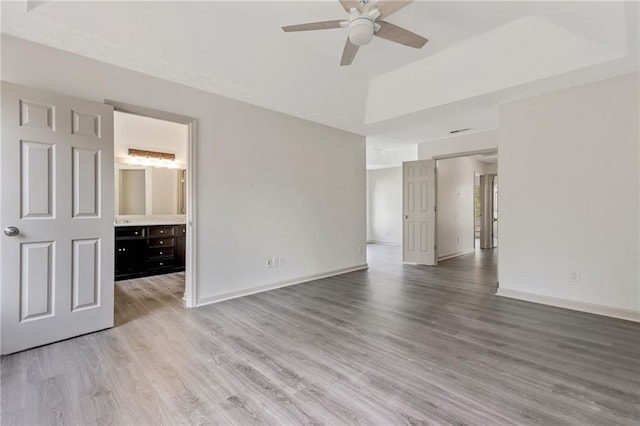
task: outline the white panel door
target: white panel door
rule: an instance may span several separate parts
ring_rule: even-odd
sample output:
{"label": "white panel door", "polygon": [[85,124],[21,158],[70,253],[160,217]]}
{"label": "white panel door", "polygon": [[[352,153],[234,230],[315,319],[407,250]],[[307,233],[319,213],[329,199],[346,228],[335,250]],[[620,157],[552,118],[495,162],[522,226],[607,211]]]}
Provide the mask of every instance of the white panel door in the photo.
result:
{"label": "white panel door", "polygon": [[427,265],[437,265],[437,260],[435,250],[435,208],[436,198],[435,194],[436,188],[435,160],[420,160],[420,161],[403,162],[403,262]]}
{"label": "white panel door", "polygon": [[0,186],[2,198],[0,221],[3,232],[0,236],[1,352],[6,354],[103,329],[113,326],[113,243],[113,107],[106,105],[67,97],[9,83],[2,82],[2,142],[0,152]]}

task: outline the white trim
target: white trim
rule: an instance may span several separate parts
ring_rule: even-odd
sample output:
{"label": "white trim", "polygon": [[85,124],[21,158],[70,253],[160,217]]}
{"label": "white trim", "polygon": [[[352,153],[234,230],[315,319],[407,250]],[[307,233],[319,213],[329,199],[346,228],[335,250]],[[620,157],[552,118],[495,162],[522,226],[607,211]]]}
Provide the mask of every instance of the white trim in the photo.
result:
{"label": "white trim", "polygon": [[367,240],[367,244],[378,244],[387,245],[398,246],[402,246],[402,242],[392,241],[387,241],[371,240]]}
{"label": "white trim", "polygon": [[188,125],[189,143],[187,147],[187,162],[188,166],[186,170],[187,181],[186,196],[186,224],[187,234],[186,238],[185,279],[185,307],[192,308],[197,305],[197,257],[196,209],[196,194],[197,158],[196,154],[197,144],[197,122],[194,118]]}
{"label": "white trim", "polygon": [[475,251],[475,249],[470,249],[463,251],[445,255],[441,257],[438,257],[438,261],[441,261],[461,256],[476,252]]}
{"label": "white trim", "polygon": [[288,286],[299,284],[320,279],[344,274],[356,271],[367,269],[369,265],[365,264],[356,265],[322,273],[301,277],[296,279],[269,284],[243,290],[235,291],[213,295],[203,297],[199,299],[196,306],[198,307],[206,305],[246,296]]}
{"label": "white trim", "polygon": [[188,125],[187,158],[187,165],[186,212],[185,219],[187,234],[185,269],[185,290],[183,298],[186,308],[191,308],[197,306],[197,274],[196,207],[196,189],[197,163],[196,159],[197,135],[197,119],[177,114],[105,99],[103,103],[114,106],[114,111],[120,111]]}
{"label": "white trim", "polygon": [[537,294],[510,289],[499,288],[496,294],[497,296],[510,298],[559,307],[577,311],[585,312],[632,321],[640,322],[640,311],[637,311],[603,305],[577,301],[549,296]]}
{"label": "white trim", "polygon": [[498,154],[498,147],[492,148],[483,149],[468,151],[451,153],[447,154],[437,155],[432,156],[432,159],[437,160],[442,160],[456,158],[472,156],[479,155],[494,154]]}

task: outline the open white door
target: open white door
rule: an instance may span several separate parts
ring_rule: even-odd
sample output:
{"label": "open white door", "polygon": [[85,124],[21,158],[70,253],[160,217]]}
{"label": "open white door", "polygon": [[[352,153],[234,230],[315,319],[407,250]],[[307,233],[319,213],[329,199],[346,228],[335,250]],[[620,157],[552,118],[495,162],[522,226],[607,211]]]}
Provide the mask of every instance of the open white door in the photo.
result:
{"label": "open white door", "polygon": [[108,105],[80,100],[9,83],[2,82],[2,141],[0,151],[0,188],[1,192],[0,223],[3,230],[0,244],[1,338],[1,353],[6,354],[99,330],[113,326],[113,251],[113,108]]}
{"label": "open white door", "polygon": [[436,160],[420,160],[420,161],[403,162],[403,262],[427,265],[437,265],[435,241],[436,230],[435,225],[436,181]]}

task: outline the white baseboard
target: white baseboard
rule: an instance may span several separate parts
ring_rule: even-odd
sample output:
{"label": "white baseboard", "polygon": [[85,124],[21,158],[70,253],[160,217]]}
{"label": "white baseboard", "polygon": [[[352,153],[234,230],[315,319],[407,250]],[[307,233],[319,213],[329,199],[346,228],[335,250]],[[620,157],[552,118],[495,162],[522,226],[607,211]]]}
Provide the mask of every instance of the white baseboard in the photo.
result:
{"label": "white baseboard", "polygon": [[373,240],[369,240],[368,239],[367,244],[381,244],[386,245],[401,246],[403,242],[387,241]]}
{"label": "white baseboard", "polygon": [[640,322],[640,312],[632,310],[584,302],[577,301],[532,293],[509,289],[498,288],[497,295],[503,297],[516,299],[553,306],[584,312],[627,320],[631,321]]}
{"label": "white baseboard", "polygon": [[458,252],[441,256],[442,257],[438,257],[438,261],[441,261],[461,256],[475,252],[475,249],[471,249],[460,252]]}
{"label": "white baseboard", "polygon": [[247,289],[202,297],[203,298],[198,298],[196,307],[198,307],[223,301],[246,296],[275,289],[320,279],[334,276],[369,268],[367,263],[321,273],[290,280],[279,282]]}

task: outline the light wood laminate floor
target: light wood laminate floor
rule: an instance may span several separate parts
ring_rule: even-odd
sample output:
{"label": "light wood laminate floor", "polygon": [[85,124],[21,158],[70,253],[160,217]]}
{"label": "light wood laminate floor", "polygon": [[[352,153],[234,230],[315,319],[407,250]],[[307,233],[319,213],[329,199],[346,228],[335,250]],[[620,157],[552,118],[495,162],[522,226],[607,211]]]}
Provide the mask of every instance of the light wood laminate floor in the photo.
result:
{"label": "light wood laminate floor", "polygon": [[182,273],[120,282],[116,284],[116,328],[2,358],[2,425],[77,424],[155,425],[162,424],[331,424],[428,424],[511,425],[516,424],[637,425],[640,417],[640,324],[496,297],[496,253],[485,251],[442,262],[437,268],[401,265],[399,247],[368,246],[370,269],[271,291],[192,310],[182,308]]}

